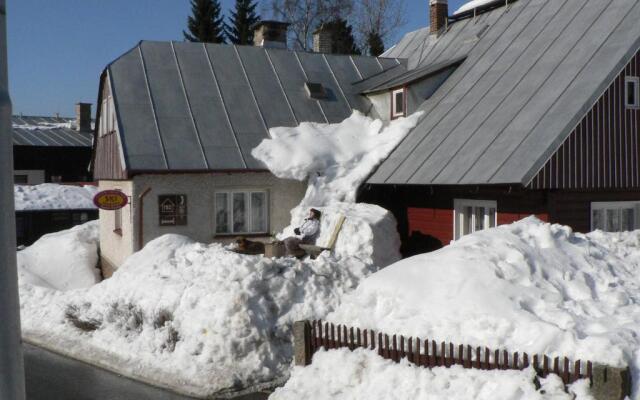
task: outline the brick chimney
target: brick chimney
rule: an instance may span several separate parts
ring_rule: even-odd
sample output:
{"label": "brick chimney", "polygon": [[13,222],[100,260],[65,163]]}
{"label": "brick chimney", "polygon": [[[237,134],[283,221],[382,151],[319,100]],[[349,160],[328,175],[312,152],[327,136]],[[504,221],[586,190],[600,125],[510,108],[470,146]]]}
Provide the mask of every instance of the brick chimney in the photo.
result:
{"label": "brick chimney", "polygon": [[319,53],[333,53],[333,34],[332,30],[328,28],[323,24],[313,32],[313,51]]}
{"label": "brick chimney", "polygon": [[76,128],[78,131],[85,132],[91,131],[91,103],[76,103]]}
{"label": "brick chimney", "polygon": [[259,47],[272,48],[280,48],[287,49],[287,32],[289,24],[284,22],[269,20],[265,20],[257,23],[254,27],[254,45]]}
{"label": "brick chimney", "polygon": [[448,19],[448,0],[429,0],[430,10],[430,34],[437,34],[447,27]]}

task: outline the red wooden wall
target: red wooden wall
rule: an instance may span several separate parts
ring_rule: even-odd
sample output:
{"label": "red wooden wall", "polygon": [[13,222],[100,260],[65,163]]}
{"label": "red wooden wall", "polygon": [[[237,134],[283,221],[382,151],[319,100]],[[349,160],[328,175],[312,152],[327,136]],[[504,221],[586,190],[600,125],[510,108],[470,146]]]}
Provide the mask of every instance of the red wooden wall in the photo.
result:
{"label": "red wooden wall", "polygon": [[550,158],[544,166],[527,186],[532,189],[606,189],[640,187],[640,147],[639,143],[640,129],[640,110],[625,108],[625,76],[640,76],[640,53],[637,53],[584,117],[556,152]]}

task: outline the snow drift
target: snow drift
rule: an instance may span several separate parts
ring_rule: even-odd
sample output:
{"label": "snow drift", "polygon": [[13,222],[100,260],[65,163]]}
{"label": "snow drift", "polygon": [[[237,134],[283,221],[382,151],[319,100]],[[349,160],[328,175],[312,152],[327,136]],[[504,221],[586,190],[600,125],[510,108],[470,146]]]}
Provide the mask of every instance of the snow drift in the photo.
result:
{"label": "snow drift", "polygon": [[533,381],[535,373],[532,369],[521,371],[485,371],[464,369],[460,366],[428,369],[414,366],[403,359],[399,364],[379,357],[375,352],[359,349],[352,352],[345,349],[322,351],[315,354],[311,365],[306,367],[294,367],[291,377],[284,387],[276,390],[268,399],[273,400],[298,400],[302,399],[325,400],[377,399],[392,400],[433,400],[437,399],[458,400],[572,400],[574,392],[581,399],[587,399],[588,384],[584,381],[575,382],[569,393],[564,392],[564,385],[558,376],[552,375],[541,381],[541,387],[537,391]]}
{"label": "snow drift", "polygon": [[564,226],[547,224],[531,217],[519,222],[469,235],[438,251],[405,259],[369,277],[350,295],[346,296],[338,309],[326,318],[330,321],[394,333],[523,352],[567,356],[574,359],[590,360],[614,366],[631,365],[634,385],[634,398],[639,399],[637,384],[640,377],[640,232],[579,234]]}
{"label": "snow drift", "polygon": [[14,193],[15,207],[16,211],[31,210],[72,209],[95,209],[93,202],[93,196],[99,191],[97,187],[88,185],[82,186],[64,185],[58,184],[47,183],[36,185],[14,185]]}
{"label": "snow drift", "polygon": [[91,221],[67,230],[55,233],[44,235],[32,245],[18,252],[17,257],[18,275],[21,284],[29,284],[62,291],[89,287],[100,281],[100,273],[97,268],[98,258],[98,221]]}

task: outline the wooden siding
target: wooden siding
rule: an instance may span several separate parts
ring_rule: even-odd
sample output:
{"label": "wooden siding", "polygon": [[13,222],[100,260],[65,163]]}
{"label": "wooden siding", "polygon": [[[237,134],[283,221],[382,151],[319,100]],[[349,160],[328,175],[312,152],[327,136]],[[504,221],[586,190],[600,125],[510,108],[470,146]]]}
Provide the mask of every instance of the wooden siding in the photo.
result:
{"label": "wooden siding", "polygon": [[110,86],[108,80],[108,74],[104,74],[102,78],[103,89],[101,95],[96,122],[96,138],[94,146],[93,175],[95,180],[107,179],[114,180],[123,180],[128,178],[122,162],[121,155],[122,150],[118,135],[118,127],[113,99],[110,92]]}
{"label": "wooden siding", "polygon": [[532,189],[597,189],[636,188],[640,187],[640,149],[639,145],[640,127],[640,110],[625,108],[625,76],[640,76],[640,53],[637,53],[591,109],[528,185]]}
{"label": "wooden siding", "polygon": [[453,209],[419,208],[410,207],[407,209],[408,223],[408,232],[409,239],[418,232],[425,235],[431,236],[439,241],[440,247],[449,244],[453,239]]}

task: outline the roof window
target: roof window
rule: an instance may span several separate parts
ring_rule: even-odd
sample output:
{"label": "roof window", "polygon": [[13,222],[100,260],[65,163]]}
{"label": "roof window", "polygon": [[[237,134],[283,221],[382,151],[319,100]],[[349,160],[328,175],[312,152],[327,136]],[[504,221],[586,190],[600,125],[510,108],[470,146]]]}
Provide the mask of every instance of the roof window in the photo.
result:
{"label": "roof window", "polygon": [[327,92],[323,85],[319,83],[306,82],[305,85],[306,90],[309,97],[318,100],[327,98]]}

